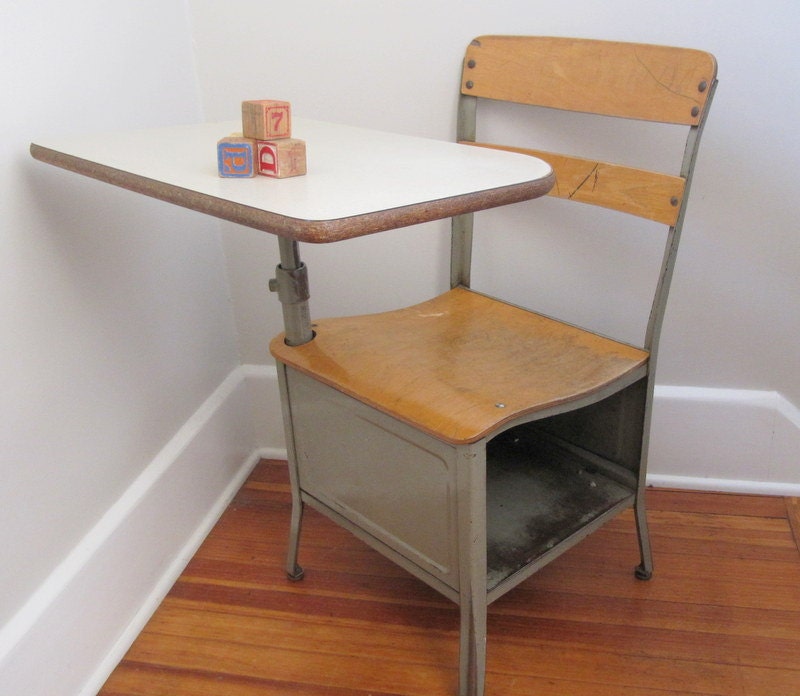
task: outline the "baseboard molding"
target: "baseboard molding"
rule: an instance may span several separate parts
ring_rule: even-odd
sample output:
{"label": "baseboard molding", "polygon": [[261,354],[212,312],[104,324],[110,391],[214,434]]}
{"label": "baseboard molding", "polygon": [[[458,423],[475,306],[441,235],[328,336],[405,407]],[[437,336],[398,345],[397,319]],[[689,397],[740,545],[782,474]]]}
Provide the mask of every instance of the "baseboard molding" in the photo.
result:
{"label": "baseboard molding", "polygon": [[[648,469],[648,483],[653,486],[729,492],[795,496],[800,496],[800,410],[777,392],[668,386],[656,386]],[[271,425],[270,433],[262,430],[260,442],[278,458],[286,457],[281,421],[276,369],[270,366],[246,366],[252,392],[256,418],[259,423]]]}
{"label": "baseboard molding", "polygon": [[253,400],[245,370],[240,368],[232,372],[143,471],[139,477],[95,525],[0,632],[0,693],[48,696],[55,694],[93,696],[123,655],[258,460],[260,447],[251,417]]}
{"label": "baseboard molding", "polygon": [[[0,680],[3,693],[48,696],[55,693],[93,696],[127,650],[259,458],[285,458],[286,454],[275,367],[245,365],[235,369],[171,440],[129,488],[0,632]],[[746,391],[676,387],[656,387],[648,480],[652,485],[695,489],[800,496],[800,410],[776,392]]]}
{"label": "baseboard molding", "polygon": [[765,482],[749,480],[724,479],[707,477],[703,478],[654,474],[647,477],[648,486],[656,488],[681,489],[686,490],[758,495],[800,497],[800,484],[796,484],[780,482]]}
{"label": "baseboard molding", "polygon": [[648,483],[656,486],[741,493],[800,496],[800,410],[777,392],[767,391],[665,386],[656,386],[648,468]]}

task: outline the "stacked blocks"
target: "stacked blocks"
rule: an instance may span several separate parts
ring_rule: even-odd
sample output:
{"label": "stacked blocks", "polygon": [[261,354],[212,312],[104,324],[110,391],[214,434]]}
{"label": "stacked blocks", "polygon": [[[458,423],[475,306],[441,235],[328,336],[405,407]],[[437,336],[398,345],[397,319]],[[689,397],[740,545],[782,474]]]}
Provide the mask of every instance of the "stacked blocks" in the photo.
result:
{"label": "stacked blocks", "polygon": [[242,117],[243,133],[229,136],[220,140],[217,145],[219,176],[231,178],[248,178],[259,174],[276,178],[284,178],[306,174],[306,146],[303,140],[291,138],[291,110],[289,102],[273,100],[257,100],[242,102]]}

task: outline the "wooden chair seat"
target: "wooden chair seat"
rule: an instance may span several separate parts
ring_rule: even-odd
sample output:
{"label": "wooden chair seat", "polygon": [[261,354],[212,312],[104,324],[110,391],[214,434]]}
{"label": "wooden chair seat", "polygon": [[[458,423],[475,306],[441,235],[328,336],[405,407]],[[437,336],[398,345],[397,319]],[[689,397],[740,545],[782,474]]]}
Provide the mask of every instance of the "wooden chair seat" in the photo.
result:
{"label": "wooden chair seat", "polygon": [[455,288],[429,301],[407,308],[380,314],[321,320],[314,325],[315,340],[300,346],[286,346],[282,334],[273,340],[269,349],[278,360],[392,416],[451,444],[463,444],[477,441],[506,423],[532,413],[556,409],[562,405],[584,399],[589,403],[621,380],[631,382],[646,374],[649,353],[463,288]]}

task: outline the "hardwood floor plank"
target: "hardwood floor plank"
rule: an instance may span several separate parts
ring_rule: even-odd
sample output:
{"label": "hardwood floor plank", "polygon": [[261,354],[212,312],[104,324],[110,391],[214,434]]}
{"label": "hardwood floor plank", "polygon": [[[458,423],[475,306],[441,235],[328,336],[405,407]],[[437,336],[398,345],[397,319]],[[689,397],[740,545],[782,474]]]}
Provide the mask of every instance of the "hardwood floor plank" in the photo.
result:
{"label": "hardwood floor plank", "polygon": [[576,649],[600,651],[616,654],[631,654],[633,644],[638,657],[683,661],[687,663],[695,661],[731,667],[742,666],[781,669],[796,669],[800,651],[800,640],[773,638],[769,641],[754,641],[752,635],[730,635],[719,633],[633,626],[616,623],[594,623],[556,619],[534,619],[518,616],[499,616],[491,612],[489,620],[490,642],[497,635],[502,642],[512,639],[557,645],[569,651]]}
{"label": "hardwood floor plank", "polygon": [[373,689],[353,689],[327,685],[321,686],[300,682],[284,682],[273,679],[263,679],[226,674],[207,670],[184,670],[130,661],[122,664],[110,679],[103,692],[104,696],[381,696],[399,696],[396,692],[378,692]]}
{"label": "hardwood floor plank", "polygon": [[[367,626],[357,643],[351,645],[349,638],[352,632],[335,627],[303,622],[283,630],[276,624],[277,634],[263,634],[256,629],[246,633],[246,641],[233,643],[221,639],[213,626],[165,635],[153,631],[144,635],[129,657],[132,661],[147,662],[187,670],[214,669],[227,674],[289,682],[301,680],[319,686],[340,685],[351,689],[368,682],[374,689],[405,694],[450,694],[454,693],[455,636],[426,636],[423,632],[406,645],[385,638],[369,645],[370,631],[376,639],[383,628],[378,624]],[[694,660],[663,660],[637,654],[619,654],[527,640],[519,641],[503,636],[490,643],[488,670],[494,672],[496,663],[501,673],[645,689],[672,690],[685,694],[703,694],[740,695],[740,676],[750,672],[754,681],[765,682],[765,675],[746,666],[735,667]],[[230,630],[238,630],[241,622],[235,621]],[[765,672],[779,674],[778,669]]]}
{"label": "hardwood floor plank", "polygon": [[792,498],[786,498],[786,511],[792,532],[796,547],[800,553],[800,498],[794,497]]}
{"label": "hardwood floor plank", "polygon": [[674,511],[685,513],[699,513],[728,515],[735,514],[740,517],[785,518],[785,512],[782,497],[748,494],[740,494],[647,488],[647,505],[649,510]]}
{"label": "hardwood floor plank", "polygon": [[[395,692],[391,694],[381,693],[371,689],[354,689],[256,679],[209,673],[203,673],[133,664],[121,666],[109,686],[113,686],[114,690],[104,691],[104,696],[402,696]],[[574,683],[569,681],[490,673],[487,680],[487,688],[491,692],[517,696],[579,696],[586,693],[595,696],[678,696],[678,692],[613,686],[592,683],[580,686],[576,692]],[[440,696],[431,691],[430,696]]]}
{"label": "hardwood floor plank", "polygon": [[276,645],[288,650],[358,657],[367,654],[402,663],[410,661],[428,665],[452,666],[457,656],[457,625],[450,630],[433,630],[417,626],[388,625],[380,621],[345,619],[339,617],[313,616],[276,611],[265,614],[256,614],[223,607],[193,611],[190,616],[179,607],[173,607],[172,612],[165,612],[160,620],[152,626],[152,633],[185,638],[192,637],[236,643],[269,649]]}
{"label": "hardwood floor plank", "polygon": [[[671,606],[672,622],[659,621],[660,613],[652,614],[641,608],[635,617],[630,612],[623,617],[603,610],[604,600],[596,597],[582,604],[580,613],[573,608],[574,598],[559,607],[559,612],[543,616],[536,613],[537,593],[534,589],[525,595],[535,597],[531,607],[509,601],[508,595],[490,608],[490,641],[496,635],[519,638],[529,634],[535,641],[621,653],[633,643],[639,654],[659,658],[673,658],[790,669],[796,665],[800,647],[797,625],[798,615],[793,612],[787,617],[771,612],[760,616],[761,621],[746,623],[740,615],[734,624],[727,615],[730,608],[714,617],[715,621],[686,621],[695,609],[689,605]],[[284,615],[319,620],[318,606],[334,613],[340,628],[346,622],[378,622],[382,631],[395,630],[402,626],[424,631],[444,630],[455,636],[458,619],[455,606],[448,602],[440,605],[432,613],[429,605],[412,607],[409,602],[398,602],[390,596],[375,600],[370,592],[369,601],[334,602],[331,578],[325,578],[325,599],[317,597],[293,597],[288,601],[283,600],[279,589],[273,592],[268,602],[265,595],[248,594],[247,605],[234,601],[218,604],[219,596],[201,590],[200,598],[194,601],[196,613],[203,607],[214,607],[214,611],[240,616],[242,607],[255,610],[250,615],[262,620],[268,616],[273,622]],[[764,631],[771,640],[753,641]],[[169,616],[168,609],[162,608],[162,616]],[[237,641],[243,632],[236,629]],[[512,599],[523,593],[510,593]],[[649,621],[642,622],[640,617],[649,617]],[[781,622],[784,633],[780,635]]]}
{"label": "hardwood floor plank", "polygon": [[306,641],[304,650],[285,648],[282,644],[258,645],[222,641],[192,636],[182,636],[178,642],[174,637],[155,633],[144,633],[130,655],[133,660],[188,670],[212,670],[236,676],[287,682],[300,682],[319,687],[359,689],[367,685],[371,689],[380,692],[425,696],[436,693],[446,694],[455,691],[455,666],[431,665],[416,661],[397,662],[384,657],[377,648],[355,656],[344,650],[337,653],[319,652],[311,641]]}
{"label": "hardwood floor plank", "polygon": [[[639,557],[631,515],[613,521],[489,607],[487,696],[800,696],[800,559],[792,525],[797,525],[797,502],[779,498],[649,490],[650,518],[657,572],[649,583],[635,580],[631,572]],[[446,599],[311,509],[305,514],[300,556],[307,575],[301,583],[288,582],[283,567],[290,508],[286,463],[265,461],[259,464],[105,686],[99,696],[453,696],[457,690],[458,608]]]}
{"label": "hardwood floor plank", "polygon": [[[697,525],[689,526],[680,526],[663,519],[656,513],[650,513],[651,539],[654,550],[659,554],[666,553],[678,555],[707,557],[711,554],[720,557],[748,558],[756,560],[775,560],[795,563],[797,552],[786,519],[772,530],[732,529]],[[633,518],[619,521],[614,520],[590,536],[593,546],[603,546],[606,550],[623,555],[627,552],[635,558],[638,547]]]}
{"label": "hardwood floor plank", "polygon": [[170,594],[174,598],[192,599],[200,606],[207,604],[222,605],[227,607],[270,606],[280,605],[283,611],[318,616],[334,615],[340,620],[373,620],[384,624],[417,626],[421,628],[433,630],[449,623],[456,614],[452,612],[450,606],[444,605],[437,607],[424,603],[402,603],[339,595],[328,593],[318,594],[311,589],[308,593],[284,592],[275,590],[216,585],[199,585],[179,582]]}
{"label": "hardwood floor plank", "polygon": [[772,640],[800,640],[799,612],[764,609],[741,608],[719,605],[702,605],[671,601],[660,601],[648,598],[616,597],[603,597],[545,590],[534,583],[526,584],[504,596],[490,607],[491,614],[507,614],[594,624],[620,624],[625,626],[651,628],[661,630],[693,631],[707,636],[726,635],[752,637],[755,643],[770,645]]}

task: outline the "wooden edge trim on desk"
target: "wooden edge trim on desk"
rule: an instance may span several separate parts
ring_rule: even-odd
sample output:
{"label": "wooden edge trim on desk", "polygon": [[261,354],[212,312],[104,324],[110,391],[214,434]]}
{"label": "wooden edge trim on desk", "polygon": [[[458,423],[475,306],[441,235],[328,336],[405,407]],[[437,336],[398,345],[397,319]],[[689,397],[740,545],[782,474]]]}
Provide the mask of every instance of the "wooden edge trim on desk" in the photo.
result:
{"label": "wooden edge trim on desk", "polygon": [[361,215],[330,220],[306,220],[293,218],[200,193],[63,153],[31,143],[30,154],[37,160],[135,192],[215,217],[297,241],[312,243],[329,243],[472,212],[529,200],[546,194],[553,186],[555,177],[553,173],[541,179],[508,186]]}

